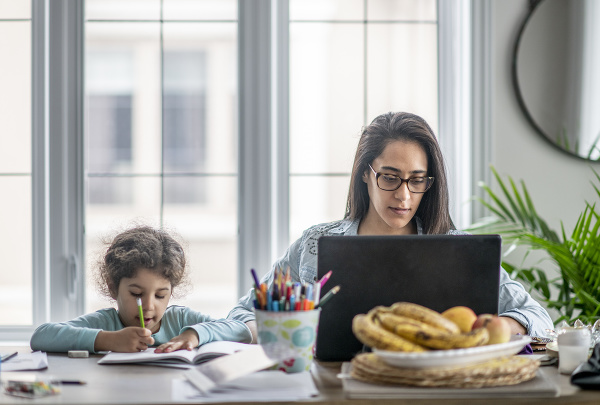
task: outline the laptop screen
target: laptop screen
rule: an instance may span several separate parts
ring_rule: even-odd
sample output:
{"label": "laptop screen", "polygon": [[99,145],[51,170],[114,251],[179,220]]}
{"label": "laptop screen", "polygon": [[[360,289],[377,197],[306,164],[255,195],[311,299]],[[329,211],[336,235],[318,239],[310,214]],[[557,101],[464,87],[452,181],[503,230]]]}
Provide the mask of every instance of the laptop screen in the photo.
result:
{"label": "laptop screen", "polygon": [[351,327],[353,317],[360,313],[366,313],[377,305],[389,306],[398,301],[413,302],[441,312],[453,306],[463,305],[471,308],[477,313],[498,313],[499,284],[501,259],[501,239],[499,235],[399,235],[395,236],[324,236],[318,240],[318,279],[332,269],[332,275],[321,291],[321,297],[336,285],[340,285],[340,291],[323,306],[320,317],[316,348],[316,358],[325,361],[346,361],[362,350],[364,346],[354,337]]}

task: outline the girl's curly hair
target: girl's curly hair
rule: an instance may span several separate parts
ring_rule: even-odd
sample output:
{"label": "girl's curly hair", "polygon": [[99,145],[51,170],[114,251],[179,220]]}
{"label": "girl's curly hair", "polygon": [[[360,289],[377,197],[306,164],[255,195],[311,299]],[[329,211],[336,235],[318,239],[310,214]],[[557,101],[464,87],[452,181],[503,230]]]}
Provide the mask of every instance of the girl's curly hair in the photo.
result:
{"label": "girl's curly hair", "polygon": [[118,234],[112,241],[107,243],[108,248],[98,264],[98,273],[96,279],[100,293],[109,298],[113,296],[111,292],[116,293],[123,278],[133,278],[140,268],[148,269],[170,281],[173,293],[179,287],[176,291],[185,290],[189,285],[189,276],[186,270],[186,258],[182,245],[166,230],[144,225],[136,226]]}

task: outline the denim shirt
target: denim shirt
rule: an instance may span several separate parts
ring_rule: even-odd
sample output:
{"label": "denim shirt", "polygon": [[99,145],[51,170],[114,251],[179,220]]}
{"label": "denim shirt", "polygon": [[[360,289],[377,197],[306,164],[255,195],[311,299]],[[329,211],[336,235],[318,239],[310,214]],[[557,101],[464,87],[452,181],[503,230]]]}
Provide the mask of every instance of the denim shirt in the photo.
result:
{"label": "denim shirt", "polygon": [[[285,269],[289,267],[293,282],[312,283],[317,274],[317,241],[321,236],[330,235],[352,236],[357,235],[360,219],[351,220],[345,219],[337,221],[315,225],[304,231],[301,237],[290,246],[282,257],[275,262],[271,271],[264,275],[260,281],[270,287],[273,281],[275,267]],[[528,336],[547,336],[546,329],[553,329],[553,323],[547,311],[536,301],[529,294],[518,281],[512,280],[504,269],[500,269],[499,304],[499,315],[513,318],[526,328]],[[240,299],[238,303],[228,314],[228,318],[245,322],[255,320],[253,310],[254,289],[250,289],[248,293]],[[422,223],[416,216],[417,234],[423,234]],[[466,235],[466,231],[450,230],[447,234]]]}

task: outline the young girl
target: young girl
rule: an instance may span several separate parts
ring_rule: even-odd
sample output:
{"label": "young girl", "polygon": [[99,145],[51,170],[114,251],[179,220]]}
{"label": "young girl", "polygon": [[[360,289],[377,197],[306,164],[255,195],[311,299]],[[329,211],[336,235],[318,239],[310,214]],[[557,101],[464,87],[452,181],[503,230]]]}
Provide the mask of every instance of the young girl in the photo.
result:
{"label": "young girl", "polygon": [[[50,352],[65,352],[69,350],[87,350],[93,353],[100,351],[133,352],[145,350],[150,346],[157,346],[156,352],[167,352],[183,349],[189,350],[214,340],[229,340],[249,343],[252,337],[249,329],[243,322],[223,319],[217,320],[182,306],[167,306],[176,287],[184,285],[187,281],[186,260],[182,246],[166,231],[146,226],[140,226],[128,230],[116,236],[110,245],[99,267],[99,285],[101,292],[116,301],[117,309],[108,308],[84,315],[67,322],[43,324],[35,330],[30,343],[32,349]],[[143,328],[137,302],[137,298],[141,299],[143,315]]]}
{"label": "young girl", "polygon": [[[324,235],[350,236],[355,235],[447,234],[465,234],[456,229],[450,216],[448,191],[443,157],[433,131],[421,117],[408,113],[395,113],[389,112],[376,117],[370,125],[364,127],[357,148],[351,176],[345,219],[334,222],[316,225],[305,230],[302,236],[290,246],[282,258],[275,263],[273,268],[290,268],[293,281],[312,282],[317,273],[317,240]],[[511,279],[505,270],[500,269],[499,314],[508,320],[513,334],[517,333],[544,336],[546,328],[552,328],[553,324],[546,310],[529,295],[522,285]],[[252,309],[253,289],[231,310],[228,318],[247,322],[256,337],[256,328]],[[262,280],[270,287],[274,274],[272,269]]]}

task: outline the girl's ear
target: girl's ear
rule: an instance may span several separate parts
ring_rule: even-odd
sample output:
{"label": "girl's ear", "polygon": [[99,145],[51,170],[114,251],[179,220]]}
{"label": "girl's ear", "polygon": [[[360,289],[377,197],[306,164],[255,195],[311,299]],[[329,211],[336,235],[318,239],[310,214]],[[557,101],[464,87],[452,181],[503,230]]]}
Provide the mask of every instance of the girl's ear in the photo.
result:
{"label": "girl's ear", "polygon": [[366,170],[363,174],[362,179],[364,183],[368,183],[368,174],[369,174]]}

